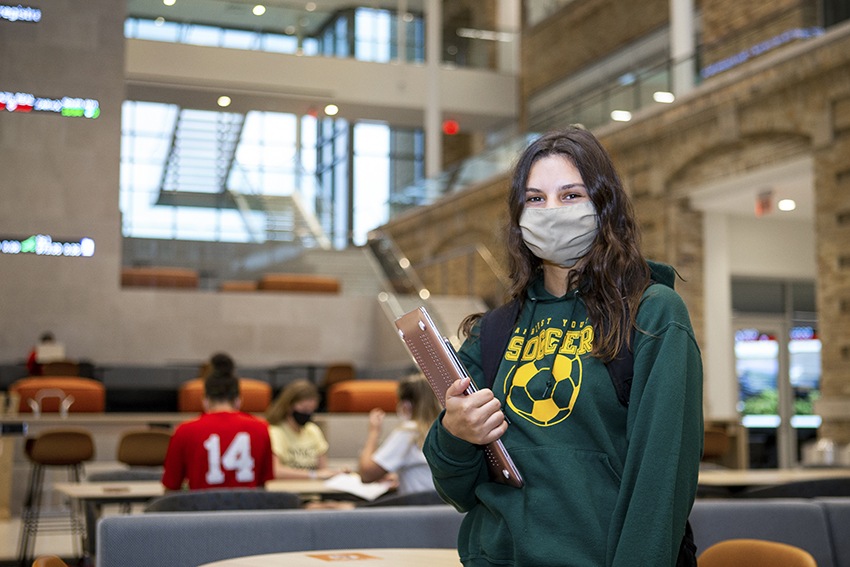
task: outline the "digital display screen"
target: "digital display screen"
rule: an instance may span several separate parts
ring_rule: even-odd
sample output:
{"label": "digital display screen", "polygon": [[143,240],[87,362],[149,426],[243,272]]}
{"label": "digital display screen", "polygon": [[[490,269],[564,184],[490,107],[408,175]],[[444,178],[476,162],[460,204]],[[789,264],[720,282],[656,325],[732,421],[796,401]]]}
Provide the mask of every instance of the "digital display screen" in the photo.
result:
{"label": "digital display screen", "polygon": [[90,257],[94,255],[95,241],[87,236],[76,240],[55,240],[50,235],[38,234],[23,238],[7,237],[0,237],[0,254],[16,255],[25,254],[33,254],[43,256]]}

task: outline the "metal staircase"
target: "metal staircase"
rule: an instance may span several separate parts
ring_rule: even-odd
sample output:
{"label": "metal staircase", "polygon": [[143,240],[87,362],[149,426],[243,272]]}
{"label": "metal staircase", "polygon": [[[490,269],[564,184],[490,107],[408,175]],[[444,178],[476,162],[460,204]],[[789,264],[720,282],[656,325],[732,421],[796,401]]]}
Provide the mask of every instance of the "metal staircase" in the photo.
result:
{"label": "metal staircase", "polygon": [[236,160],[236,152],[242,135],[245,119],[244,114],[202,111],[180,108],[174,125],[168,153],[161,177],[156,205],[193,207],[230,208],[238,210],[249,234],[255,242],[274,241],[296,243],[307,248],[330,248],[331,244],[315,216],[305,206],[297,194],[283,195],[269,195],[258,192],[235,191],[228,185],[234,174],[244,174]]}

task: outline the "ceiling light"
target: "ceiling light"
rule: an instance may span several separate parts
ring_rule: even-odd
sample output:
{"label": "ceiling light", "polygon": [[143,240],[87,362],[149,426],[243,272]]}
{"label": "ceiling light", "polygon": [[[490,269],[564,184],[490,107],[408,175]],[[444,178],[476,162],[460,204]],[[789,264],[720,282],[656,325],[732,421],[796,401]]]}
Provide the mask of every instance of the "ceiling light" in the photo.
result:
{"label": "ceiling light", "polygon": [[777,208],[781,211],[793,211],[796,207],[796,202],[792,199],[781,199],[777,204]]}
{"label": "ceiling light", "polygon": [[163,4],[166,6],[171,6],[175,5],[176,1],[177,0],[163,0]]}
{"label": "ceiling light", "polygon": [[316,10],[316,3],[312,2],[308,2],[305,6],[305,10],[309,12],[312,12]]}
{"label": "ceiling light", "polygon": [[675,98],[674,94],[670,92],[662,91],[657,91],[653,93],[653,98],[656,102],[668,104],[674,102]]}
{"label": "ceiling light", "polygon": [[230,105],[232,101],[230,97],[229,96],[223,95],[218,98],[217,101],[218,106],[222,107],[226,107]]}
{"label": "ceiling light", "polygon": [[329,116],[335,116],[339,111],[339,109],[337,105],[333,104],[327,104],[324,109],[324,113]]}
{"label": "ceiling light", "polygon": [[611,120],[622,122],[627,122],[631,120],[632,116],[631,112],[624,110],[615,110],[610,113]]}
{"label": "ceiling light", "polygon": [[255,16],[261,16],[266,13],[266,8],[263,4],[258,4],[253,7],[252,12]]}
{"label": "ceiling light", "polygon": [[155,26],[159,27],[160,26],[164,25],[165,21],[165,18],[161,17],[157,17],[154,22]]}

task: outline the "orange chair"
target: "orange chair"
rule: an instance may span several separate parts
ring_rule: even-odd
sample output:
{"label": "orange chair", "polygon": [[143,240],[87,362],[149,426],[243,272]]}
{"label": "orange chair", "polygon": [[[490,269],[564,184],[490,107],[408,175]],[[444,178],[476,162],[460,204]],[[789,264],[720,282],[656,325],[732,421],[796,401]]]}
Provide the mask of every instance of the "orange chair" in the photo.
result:
{"label": "orange chair", "polygon": [[199,284],[199,274],[197,270],[188,268],[156,267],[124,267],[121,271],[121,287],[145,287],[168,288],[197,288]]}
{"label": "orange chair", "polygon": [[20,379],[9,386],[9,393],[16,393],[20,398],[18,411],[22,413],[39,412],[77,412],[99,413],[105,411],[105,386],[100,382],[87,378],[63,376],[42,376]]}
{"label": "orange chair", "polygon": [[338,382],[330,386],[327,392],[327,412],[346,412],[351,413],[362,412],[368,412],[377,407],[389,412],[396,412],[398,381],[390,380],[366,380],[357,379]]}
{"label": "orange chair", "polygon": [[[245,378],[239,378],[241,405],[241,411],[258,413],[266,410],[271,402],[272,396],[272,388],[269,384],[261,380]],[[178,411],[196,413],[203,411],[204,385],[204,378],[196,378],[183,383],[178,390]]]}
{"label": "orange chair", "polygon": [[59,557],[54,555],[43,555],[36,558],[32,564],[32,567],[68,567],[67,563]]}
{"label": "orange chair", "polygon": [[341,285],[339,279],[329,276],[309,274],[269,273],[263,275],[258,282],[258,290],[265,291],[306,292],[336,294],[340,292]]}
{"label": "orange chair", "polygon": [[236,292],[248,292],[257,291],[258,287],[258,282],[251,280],[228,280],[222,282],[219,287],[219,291]]}
{"label": "orange chair", "polygon": [[801,548],[787,544],[773,541],[754,539],[732,539],[719,542],[710,546],[699,556],[697,561],[698,567],[817,567],[816,561],[811,554]]}

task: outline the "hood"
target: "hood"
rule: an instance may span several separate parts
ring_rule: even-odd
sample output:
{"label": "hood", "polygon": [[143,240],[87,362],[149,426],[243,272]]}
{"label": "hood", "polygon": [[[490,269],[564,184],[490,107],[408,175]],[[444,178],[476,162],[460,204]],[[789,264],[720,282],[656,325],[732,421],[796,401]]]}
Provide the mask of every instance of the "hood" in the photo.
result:
{"label": "hood", "polygon": [[651,271],[651,279],[655,282],[662,284],[672,289],[674,288],[676,273],[673,267],[669,265],[653,261],[647,260],[647,263]]}

